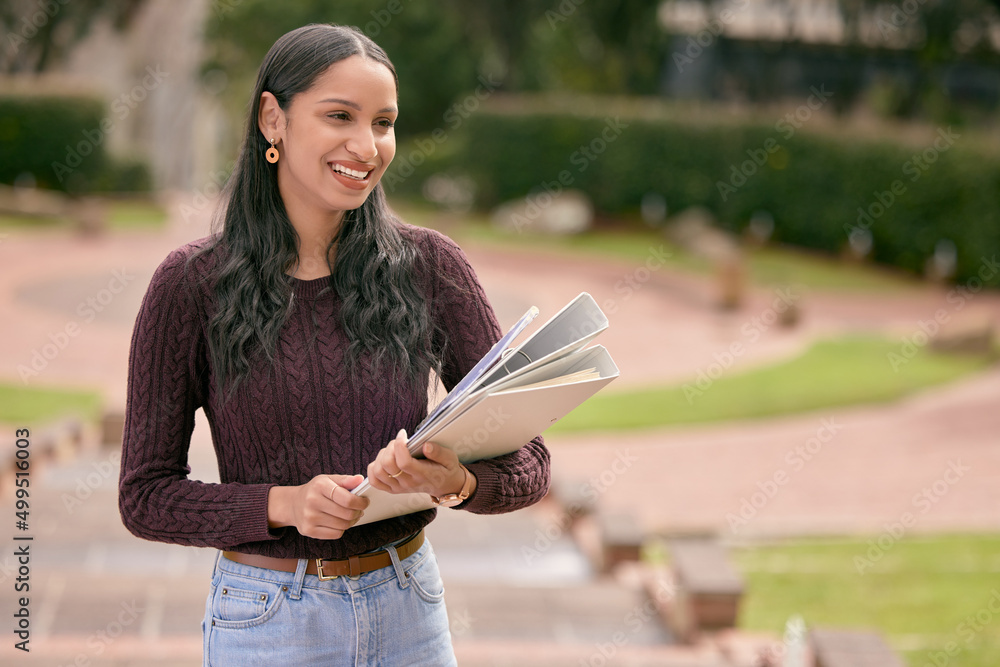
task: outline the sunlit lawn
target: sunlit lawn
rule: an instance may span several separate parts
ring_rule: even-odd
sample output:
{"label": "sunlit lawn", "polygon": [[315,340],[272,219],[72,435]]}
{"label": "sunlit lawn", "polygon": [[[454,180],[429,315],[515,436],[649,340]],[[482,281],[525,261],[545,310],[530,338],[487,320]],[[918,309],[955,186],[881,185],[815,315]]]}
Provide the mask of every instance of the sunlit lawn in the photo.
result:
{"label": "sunlit lawn", "polygon": [[122,200],[111,203],[109,213],[109,225],[113,228],[158,228],[165,224],[167,217],[166,210],[159,204],[154,202],[138,200]]}
{"label": "sunlit lawn", "polygon": [[[634,220],[626,219],[575,236],[559,237],[502,231],[492,227],[486,214],[471,212],[458,217],[459,222],[442,228],[441,220],[454,220],[423,204],[411,202],[392,202],[395,208],[405,220],[418,225],[441,229],[461,244],[479,244],[511,249],[520,252],[554,253],[611,258],[643,265],[651,256],[653,251],[669,253],[669,267],[697,273],[706,273],[713,270],[711,263],[686,251],[667,241],[662,232],[651,229]],[[808,288],[857,292],[908,290],[920,285],[914,278],[885,268],[849,262],[817,253],[786,247],[766,247],[747,249],[747,264],[751,280],[757,285],[795,284]]]}
{"label": "sunlit lawn", "polygon": [[[156,229],[162,227],[166,222],[167,214],[164,208],[156,202],[138,199],[132,200],[109,200],[107,204],[107,221],[109,229],[130,229],[137,228]],[[39,229],[73,229],[74,221],[68,217],[47,217],[0,214],[0,228]]]}
{"label": "sunlit lawn", "polygon": [[850,338],[817,342],[801,356],[778,364],[741,373],[715,375],[714,382],[706,373],[679,385],[659,386],[621,392],[599,392],[555,425],[550,431],[574,431],[628,429],[765,417],[858,404],[890,401],[929,386],[950,381],[985,367],[991,362],[985,357],[935,353],[923,348],[910,359],[900,356],[894,371],[889,354],[900,354],[900,344],[881,338]]}
{"label": "sunlit lawn", "polygon": [[0,422],[15,425],[39,425],[68,416],[74,416],[85,421],[96,422],[99,417],[101,406],[101,398],[98,392],[82,390],[38,388],[11,383],[0,383]]}
{"label": "sunlit lawn", "polygon": [[[741,627],[772,632],[780,636],[787,619],[794,614],[801,615],[809,627],[868,628],[879,630],[891,646],[906,657],[911,667],[934,665],[953,667],[995,667],[1000,664],[1000,536],[992,535],[890,539],[888,533],[881,538],[885,549],[873,548],[880,535],[850,539],[821,540],[737,549],[733,554],[736,567],[745,574],[747,589],[740,616]],[[948,647],[953,651],[951,656],[940,655]]]}

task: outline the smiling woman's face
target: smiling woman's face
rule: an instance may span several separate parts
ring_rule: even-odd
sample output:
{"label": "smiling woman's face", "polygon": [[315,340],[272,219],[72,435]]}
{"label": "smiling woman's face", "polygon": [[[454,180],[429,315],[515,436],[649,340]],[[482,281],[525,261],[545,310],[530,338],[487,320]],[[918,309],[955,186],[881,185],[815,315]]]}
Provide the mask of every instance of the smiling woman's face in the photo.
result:
{"label": "smiling woman's face", "polygon": [[[394,124],[397,114],[396,86],[392,73],[382,64],[358,54],[335,63],[316,79],[312,87],[294,96],[284,113],[284,123],[278,117],[277,126],[280,137],[278,169],[279,189],[287,210],[308,211],[323,215],[359,208],[382,176],[395,154]],[[270,111],[265,97],[261,109],[261,129],[269,141],[272,137],[267,128]]]}

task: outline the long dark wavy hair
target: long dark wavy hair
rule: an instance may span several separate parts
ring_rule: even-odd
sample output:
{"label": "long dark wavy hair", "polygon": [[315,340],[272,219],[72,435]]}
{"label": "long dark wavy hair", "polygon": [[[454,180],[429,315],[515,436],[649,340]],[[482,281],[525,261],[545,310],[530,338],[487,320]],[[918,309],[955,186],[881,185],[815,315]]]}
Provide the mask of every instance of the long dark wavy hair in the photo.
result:
{"label": "long dark wavy hair", "polygon": [[[278,39],[263,59],[251,99],[243,141],[214,224],[222,226],[204,250],[218,253],[214,283],[216,309],[208,324],[209,352],[222,395],[227,399],[247,377],[258,354],[272,362],[281,329],[292,309],[292,279],[287,272],[297,263],[299,238],[289,219],[277,184],[277,167],[265,161],[268,144],[257,126],[262,92],[271,92],[285,111],[296,94],[308,90],[329,65],[358,54],[387,66],[398,84],[395,69],[385,52],[356,28],[315,23],[292,31]],[[367,355],[373,368],[388,371],[393,379],[406,380],[412,390],[424,387],[430,370],[440,372],[441,363],[430,342],[442,332],[432,323],[425,299],[415,285],[414,275],[419,258],[417,249],[400,235],[399,223],[387,204],[382,184],[377,184],[360,208],[346,212],[339,230],[328,249],[328,262],[336,253],[331,266],[331,286],[341,299],[340,322],[350,341],[346,356],[349,375],[355,378],[362,355]]]}

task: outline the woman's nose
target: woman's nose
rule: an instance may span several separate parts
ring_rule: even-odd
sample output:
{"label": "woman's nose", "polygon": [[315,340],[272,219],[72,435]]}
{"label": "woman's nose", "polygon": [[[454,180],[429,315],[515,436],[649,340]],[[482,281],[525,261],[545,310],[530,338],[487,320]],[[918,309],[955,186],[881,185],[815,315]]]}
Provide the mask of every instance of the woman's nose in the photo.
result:
{"label": "woman's nose", "polygon": [[369,162],[377,156],[378,152],[373,134],[370,129],[359,129],[348,142],[346,147],[349,152],[361,162]]}

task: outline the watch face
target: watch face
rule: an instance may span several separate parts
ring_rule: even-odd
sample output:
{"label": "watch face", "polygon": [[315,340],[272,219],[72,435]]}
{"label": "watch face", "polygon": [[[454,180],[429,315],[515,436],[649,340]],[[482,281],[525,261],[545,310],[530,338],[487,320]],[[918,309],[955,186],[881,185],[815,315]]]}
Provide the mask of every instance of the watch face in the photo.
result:
{"label": "watch face", "polygon": [[461,504],[462,500],[458,494],[450,494],[443,496],[438,499],[438,506],[443,507],[453,507],[457,505]]}

